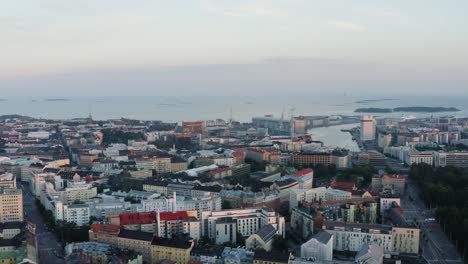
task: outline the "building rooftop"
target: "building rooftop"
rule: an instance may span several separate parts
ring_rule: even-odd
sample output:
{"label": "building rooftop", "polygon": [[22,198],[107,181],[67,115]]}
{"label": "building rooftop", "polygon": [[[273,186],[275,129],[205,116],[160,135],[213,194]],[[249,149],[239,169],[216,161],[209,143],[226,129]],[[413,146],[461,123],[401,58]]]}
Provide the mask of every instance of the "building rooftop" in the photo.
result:
{"label": "building rooftop", "polygon": [[187,240],[177,239],[171,239],[159,237],[154,237],[154,238],[152,241],[152,245],[156,245],[158,246],[175,248],[184,249],[188,249],[192,247],[192,242],[191,242]]}
{"label": "building rooftop", "polygon": [[269,241],[277,232],[276,228],[273,225],[269,224],[262,227],[262,228],[257,231],[256,235],[257,235],[264,241]]}
{"label": "building rooftop", "polygon": [[119,215],[121,225],[125,225],[144,224],[148,224],[155,223],[156,221],[156,212],[143,212],[141,213],[134,212],[130,213],[124,213]]}
{"label": "building rooftop", "polygon": [[187,211],[180,211],[176,212],[160,212],[159,218],[160,216],[160,221],[177,220],[181,220],[188,221],[189,219],[189,215],[188,217]]}
{"label": "building rooftop", "polygon": [[119,233],[118,237],[123,238],[137,240],[148,241],[148,242],[152,241],[153,238],[153,234],[151,233],[144,232],[140,231],[124,230],[123,230]]}
{"label": "building rooftop", "polygon": [[277,263],[279,262],[284,263],[288,263],[290,258],[289,254],[276,251],[272,251],[268,252],[261,250],[257,251],[255,251],[253,259],[255,260],[259,260]]}
{"label": "building rooftop", "polygon": [[329,233],[325,231],[320,231],[320,232],[314,235],[313,238],[314,239],[315,239],[321,243],[323,244],[327,244],[329,242],[332,237],[333,236]]}
{"label": "building rooftop", "polygon": [[22,190],[20,189],[12,188],[8,188],[0,187],[0,195],[20,195],[22,194]]}

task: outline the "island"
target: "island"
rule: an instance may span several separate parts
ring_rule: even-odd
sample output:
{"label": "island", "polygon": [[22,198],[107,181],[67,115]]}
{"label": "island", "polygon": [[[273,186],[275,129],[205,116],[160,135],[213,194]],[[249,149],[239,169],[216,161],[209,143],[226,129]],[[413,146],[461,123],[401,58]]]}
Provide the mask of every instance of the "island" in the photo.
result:
{"label": "island", "polygon": [[456,112],[460,111],[460,109],[453,107],[431,107],[417,106],[413,106],[411,107],[398,107],[391,109],[393,108],[359,108],[354,111],[354,112],[359,113],[382,113],[403,112],[408,112],[429,113],[451,112]]}
{"label": "island", "polygon": [[389,108],[359,108],[354,111],[354,112],[361,113],[392,113],[393,111],[393,109]]}
{"label": "island", "polygon": [[51,99],[45,99],[45,101],[52,102],[57,102],[66,101],[70,101],[70,99],[58,98],[57,99],[53,98]]}
{"label": "island", "polygon": [[365,104],[377,102],[389,101],[393,101],[398,100],[400,99],[388,98],[385,98],[381,99],[371,99],[355,101],[354,103],[359,104]]}

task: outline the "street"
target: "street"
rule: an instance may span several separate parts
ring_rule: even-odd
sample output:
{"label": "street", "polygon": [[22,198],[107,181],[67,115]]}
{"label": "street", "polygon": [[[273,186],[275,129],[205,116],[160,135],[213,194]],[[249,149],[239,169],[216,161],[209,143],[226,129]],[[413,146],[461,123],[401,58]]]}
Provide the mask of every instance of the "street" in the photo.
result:
{"label": "street", "polygon": [[401,207],[403,210],[405,219],[409,222],[412,223],[416,221],[421,230],[421,235],[420,246],[423,250],[422,254],[425,260],[429,263],[463,263],[455,247],[445,234],[439,224],[435,219],[434,211],[428,209],[423,202],[419,193],[419,189],[414,182],[407,180],[407,189],[405,195],[401,199]]}
{"label": "street", "polygon": [[30,221],[36,225],[36,233],[38,246],[39,262],[42,263],[65,263],[64,259],[59,257],[59,255],[63,255],[62,248],[54,233],[48,231],[45,225],[41,215],[37,206],[35,202],[35,198],[31,192],[28,185],[21,182],[18,186],[22,189],[23,193],[23,198],[25,217],[25,221]]}

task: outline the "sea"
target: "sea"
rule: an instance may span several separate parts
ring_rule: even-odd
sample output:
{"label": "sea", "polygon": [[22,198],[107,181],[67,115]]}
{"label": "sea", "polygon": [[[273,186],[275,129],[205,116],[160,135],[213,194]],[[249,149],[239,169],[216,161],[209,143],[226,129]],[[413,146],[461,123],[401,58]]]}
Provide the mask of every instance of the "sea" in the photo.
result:
{"label": "sea", "polygon": [[[207,120],[219,118],[226,119],[232,118],[237,121],[248,122],[254,117],[268,115],[279,117],[283,114],[286,119],[293,115],[360,115],[353,110],[363,107],[380,107],[384,108],[414,106],[430,106],[455,107],[461,110],[460,112],[433,114],[439,115],[468,116],[468,97],[427,97],[422,96],[380,97],[350,96],[343,95],[339,96],[267,96],[259,97],[239,96],[233,97],[221,96],[165,97],[147,96],[121,97],[117,96],[109,97],[4,97],[0,96],[0,115],[11,114],[19,114],[38,118],[61,119],[82,118],[91,115],[97,120],[127,118],[146,120],[157,120],[172,122]],[[377,114],[396,117],[404,115],[428,116],[432,114],[399,113]]]}
{"label": "sea", "polygon": [[[468,96],[400,96],[385,97],[371,96],[352,96],[343,94],[334,96],[254,96],[180,96],[176,97],[140,96],[76,97],[18,97],[0,97],[0,115],[17,114],[38,118],[57,119],[67,119],[88,117],[90,113],[95,120],[127,118],[145,120],[159,120],[167,122],[175,122],[218,119],[232,119],[242,122],[249,122],[254,117],[270,115],[287,119],[292,115],[338,115],[357,116],[355,109],[368,107],[387,108],[417,106],[444,107],[456,107],[462,111],[457,112],[432,114],[426,113],[398,113],[378,114],[374,116],[390,116],[394,117],[409,116],[421,117],[428,116],[449,116],[463,117],[468,116]],[[349,134],[340,130],[350,128],[356,125],[347,125],[315,129],[311,131],[315,139],[324,141],[326,145],[333,146],[351,147],[351,138]]]}

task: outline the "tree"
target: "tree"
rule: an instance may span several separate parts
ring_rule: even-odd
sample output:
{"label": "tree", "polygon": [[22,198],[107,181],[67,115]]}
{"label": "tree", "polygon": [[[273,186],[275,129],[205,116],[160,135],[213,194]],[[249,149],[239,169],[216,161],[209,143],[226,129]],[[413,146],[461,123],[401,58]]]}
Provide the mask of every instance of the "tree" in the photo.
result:
{"label": "tree", "polygon": [[284,252],[288,252],[288,245],[287,240],[285,240],[282,236],[278,235],[275,235],[273,239],[273,245],[272,243],[273,248],[275,251]]}
{"label": "tree", "polygon": [[223,200],[222,203],[222,209],[225,210],[229,209],[233,209],[232,205],[231,205],[230,201],[226,200]]}
{"label": "tree", "polygon": [[236,235],[236,242],[237,246],[244,247],[246,242],[245,238],[244,238],[240,232],[237,232]]}

